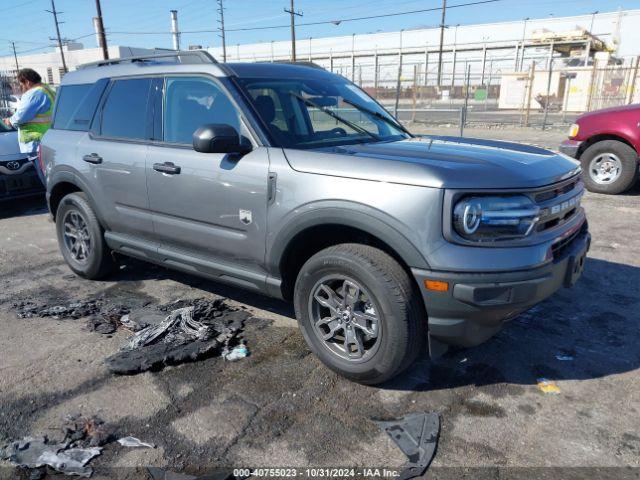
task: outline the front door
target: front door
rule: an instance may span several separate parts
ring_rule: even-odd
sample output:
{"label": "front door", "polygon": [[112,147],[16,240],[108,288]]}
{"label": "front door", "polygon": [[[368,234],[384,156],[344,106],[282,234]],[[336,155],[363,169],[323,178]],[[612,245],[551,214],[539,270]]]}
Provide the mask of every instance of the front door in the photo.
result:
{"label": "front door", "polygon": [[148,147],[147,178],[150,205],[156,237],[168,251],[253,271],[262,271],[265,247],[268,169],[269,165],[267,148],[254,146],[254,150],[241,158],[235,158],[231,155],[196,152],[192,146],[192,135],[199,126],[212,123],[232,125],[239,132],[247,133],[242,126],[239,111],[215,79],[202,76],[178,76],[165,78],[162,106],[154,110],[163,112],[161,134],[162,141]]}

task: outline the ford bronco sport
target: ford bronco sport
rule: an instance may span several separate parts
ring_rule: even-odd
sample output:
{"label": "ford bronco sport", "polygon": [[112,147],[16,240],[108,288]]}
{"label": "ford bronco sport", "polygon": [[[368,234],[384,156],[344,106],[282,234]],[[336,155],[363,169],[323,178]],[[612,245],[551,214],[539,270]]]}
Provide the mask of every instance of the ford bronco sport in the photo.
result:
{"label": "ford bronco sport", "polygon": [[65,76],[57,98],[53,125],[42,141],[49,207],[55,220],[61,252],[71,269],[82,277],[95,280],[111,272],[115,252],[292,301],[302,333],[314,353],[331,369],[353,380],[373,385],[399,374],[433,341],[472,347],[498,332],[502,324],[565,286],[571,286],[581,274],[590,238],[580,201],[584,188],[577,161],[536,147],[509,143],[441,137],[417,138],[355,84],[311,64],[246,63],[220,64],[204,52],[179,52],[157,56],[97,62]]}

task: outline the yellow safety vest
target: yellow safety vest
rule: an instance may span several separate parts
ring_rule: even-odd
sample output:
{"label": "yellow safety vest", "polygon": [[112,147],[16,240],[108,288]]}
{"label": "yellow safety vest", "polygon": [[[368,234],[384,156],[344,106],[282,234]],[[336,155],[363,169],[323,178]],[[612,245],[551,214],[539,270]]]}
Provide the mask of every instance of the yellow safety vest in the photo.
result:
{"label": "yellow safety vest", "polygon": [[40,141],[48,129],[51,127],[53,110],[55,98],[55,92],[47,85],[42,85],[34,88],[42,91],[50,100],[50,108],[44,113],[37,114],[35,118],[32,120],[19,125],[19,141],[22,143],[27,143],[35,141]]}

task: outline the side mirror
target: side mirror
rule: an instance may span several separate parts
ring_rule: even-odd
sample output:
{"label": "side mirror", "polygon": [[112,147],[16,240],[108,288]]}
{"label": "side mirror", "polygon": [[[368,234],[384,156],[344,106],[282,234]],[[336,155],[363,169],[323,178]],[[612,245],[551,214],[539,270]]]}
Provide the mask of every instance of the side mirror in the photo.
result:
{"label": "side mirror", "polygon": [[241,141],[241,137],[234,127],[227,124],[207,124],[198,128],[193,135],[193,147],[195,151],[203,153],[221,153],[238,154],[243,155],[251,151],[251,145]]}

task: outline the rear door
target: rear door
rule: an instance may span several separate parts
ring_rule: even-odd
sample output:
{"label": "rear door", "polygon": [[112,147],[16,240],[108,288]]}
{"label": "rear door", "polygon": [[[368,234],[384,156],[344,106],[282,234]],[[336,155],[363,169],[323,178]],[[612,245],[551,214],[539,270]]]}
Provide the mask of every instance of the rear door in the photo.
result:
{"label": "rear door", "polygon": [[146,180],[146,161],[148,145],[152,130],[149,101],[151,86],[153,79],[148,77],[136,77],[111,80],[92,125],[92,131],[79,142],[77,150],[78,157],[82,159],[85,169],[85,175],[96,198],[109,230],[135,237],[152,237],[154,232],[149,207]]}
{"label": "rear door", "polygon": [[[149,147],[147,174],[150,204],[157,238],[169,254],[185,254],[190,258],[217,262],[248,270],[260,270],[264,261],[266,226],[267,188],[269,162],[267,148],[254,146],[253,151],[239,159],[227,154],[195,152],[192,145],[192,136],[196,129],[205,124],[228,124],[249,138],[249,134],[243,125],[239,111],[217,80],[207,76],[170,76],[165,79],[163,96],[158,96],[157,117],[162,123],[157,125],[158,141]],[[166,172],[166,165],[175,167],[173,172]]]}

